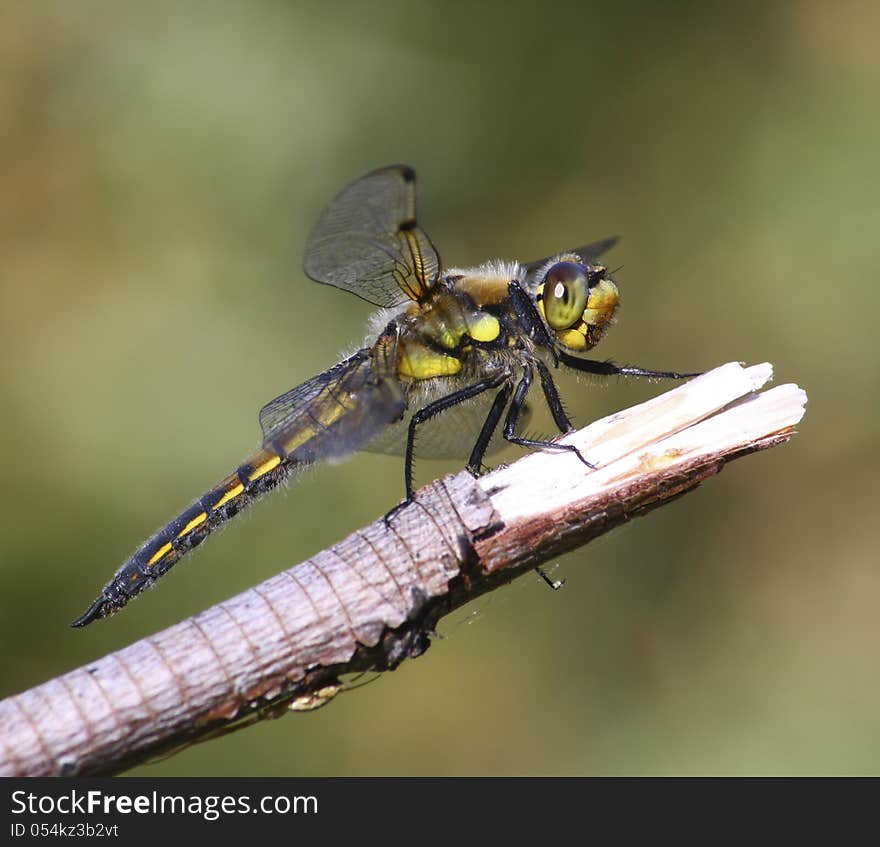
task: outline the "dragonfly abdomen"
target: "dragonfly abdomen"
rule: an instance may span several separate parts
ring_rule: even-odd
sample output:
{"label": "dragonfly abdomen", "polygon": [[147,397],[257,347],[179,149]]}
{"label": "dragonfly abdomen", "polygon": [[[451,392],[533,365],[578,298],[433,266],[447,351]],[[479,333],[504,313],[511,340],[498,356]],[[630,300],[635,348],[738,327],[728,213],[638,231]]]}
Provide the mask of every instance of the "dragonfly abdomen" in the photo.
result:
{"label": "dragonfly abdomen", "polygon": [[269,451],[262,449],[249,456],[238,468],[150,538],[126,561],[90,607],[72,626],[81,627],[121,609],[135,596],[141,593],[172,568],[187,552],[200,544],[210,533],[285,480],[297,464],[288,459],[283,459]]}

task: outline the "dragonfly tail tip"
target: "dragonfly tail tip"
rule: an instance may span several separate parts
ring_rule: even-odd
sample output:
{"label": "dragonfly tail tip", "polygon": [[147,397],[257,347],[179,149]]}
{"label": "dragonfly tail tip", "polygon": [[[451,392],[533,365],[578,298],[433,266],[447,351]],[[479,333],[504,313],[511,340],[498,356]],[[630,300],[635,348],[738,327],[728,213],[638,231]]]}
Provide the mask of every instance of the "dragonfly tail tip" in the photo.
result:
{"label": "dragonfly tail tip", "polygon": [[108,606],[107,599],[104,595],[100,595],[90,606],[84,613],[69,625],[73,628],[82,628],[95,621],[108,615],[111,609]]}

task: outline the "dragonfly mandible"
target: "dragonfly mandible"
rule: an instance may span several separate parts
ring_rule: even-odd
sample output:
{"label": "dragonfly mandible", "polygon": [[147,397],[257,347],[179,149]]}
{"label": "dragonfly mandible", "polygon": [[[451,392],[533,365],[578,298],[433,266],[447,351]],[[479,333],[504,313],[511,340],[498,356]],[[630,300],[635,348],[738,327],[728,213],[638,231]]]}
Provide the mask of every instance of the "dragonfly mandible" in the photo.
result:
{"label": "dragonfly mandible", "polygon": [[[381,308],[374,319],[375,341],[267,404],[261,409],[262,445],[226,477],[137,549],[73,626],[81,627],[115,612],[155,582],[211,532],[304,467],[363,449],[404,453],[404,505],[412,500],[414,445],[425,424],[439,416],[448,426],[434,426],[424,453],[435,455],[469,455],[466,468],[477,475],[500,426],[502,440],[516,445],[573,452],[588,467],[591,463],[572,445],[518,435],[527,397],[536,378],[554,421],[562,434],[573,430],[552,374],[560,366],[592,374],[681,379],[698,374],[657,371],[589,359],[582,356],[599,342],[614,319],[619,299],[618,287],[599,257],[617,241],[612,237],[532,262],[490,261],[473,268],[443,268],[437,250],[416,220],[416,177],[411,167],[394,165],[371,172],[343,189],[325,210],[307,240],[303,269],[311,279],[349,291]],[[462,426],[475,421],[475,439],[462,449]]]}

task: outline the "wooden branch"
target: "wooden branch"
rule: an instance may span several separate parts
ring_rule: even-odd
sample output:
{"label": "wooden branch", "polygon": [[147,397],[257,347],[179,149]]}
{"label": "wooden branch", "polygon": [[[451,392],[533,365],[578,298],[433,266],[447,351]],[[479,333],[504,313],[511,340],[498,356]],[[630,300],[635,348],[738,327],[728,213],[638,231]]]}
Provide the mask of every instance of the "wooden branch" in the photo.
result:
{"label": "wooden branch", "polygon": [[604,419],[568,437],[599,469],[591,471],[569,452],[540,451],[475,481],[467,472],[440,480],[418,492],[415,502],[395,515],[387,528],[382,518],[299,565],[196,616],[83,667],[0,702],[0,775],[63,775],[115,773],[156,756],[283,712],[320,706],[341,690],[343,674],[390,669],[424,652],[437,621],[452,610],[532,568],[696,487],[730,460],[787,441],[804,412],[805,393],[792,384],[756,394],[773,373],[769,364],[745,368],[732,362],[642,404]]}

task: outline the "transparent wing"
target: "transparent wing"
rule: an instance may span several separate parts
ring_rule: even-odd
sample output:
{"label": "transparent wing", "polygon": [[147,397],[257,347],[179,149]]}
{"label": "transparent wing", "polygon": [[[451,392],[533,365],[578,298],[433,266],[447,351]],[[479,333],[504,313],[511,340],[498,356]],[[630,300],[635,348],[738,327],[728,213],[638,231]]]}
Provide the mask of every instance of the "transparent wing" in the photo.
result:
{"label": "transparent wing", "polygon": [[359,449],[404,413],[406,405],[402,388],[392,368],[396,336],[382,335],[373,348],[365,348],[326,371],[266,404],[260,412],[264,448],[297,461],[311,462],[327,458],[344,456]]}
{"label": "transparent wing", "polygon": [[[495,392],[487,392],[471,400],[448,409],[418,427],[416,435],[414,454],[415,459],[468,459],[495,398]],[[410,410],[402,420],[387,427],[364,448],[367,452],[403,456],[405,452],[409,422],[412,415]],[[502,437],[503,422],[502,418],[485,454],[491,455],[499,451],[507,444]],[[531,416],[531,408],[527,402],[520,416],[520,430],[528,426]]]}
{"label": "transparent wing", "polygon": [[387,307],[397,306],[410,300],[420,300],[437,278],[440,267],[439,257],[428,236],[417,226],[415,172],[407,166],[394,165],[370,173],[345,188],[326,209],[308,238],[304,263],[305,272],[313,280],[347,290],[376,305]]}
{"label": "transparent wing", "polygon": [[[617,236],[612,236],[586,245],[562,251],[553,255],[559,255],[562,253],[572,253],[580,256],[583,261],[589,263],[598,258],[617,243],[619,239]],[[527,272],[525,276],[530,277],[535,273],[547,262],[553,257],[549,256],[541,259],[524,264]]]}

